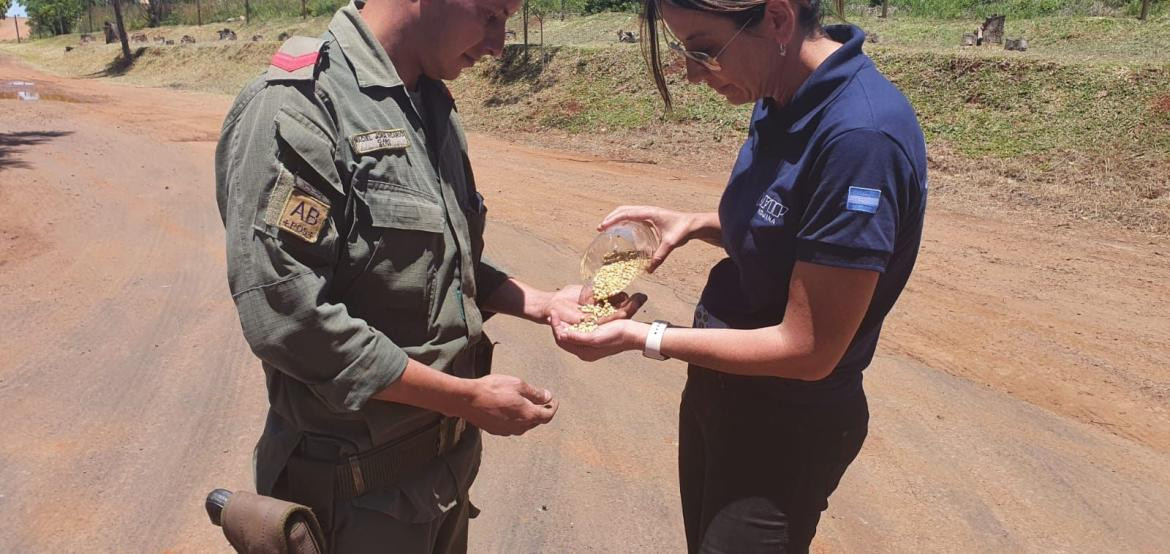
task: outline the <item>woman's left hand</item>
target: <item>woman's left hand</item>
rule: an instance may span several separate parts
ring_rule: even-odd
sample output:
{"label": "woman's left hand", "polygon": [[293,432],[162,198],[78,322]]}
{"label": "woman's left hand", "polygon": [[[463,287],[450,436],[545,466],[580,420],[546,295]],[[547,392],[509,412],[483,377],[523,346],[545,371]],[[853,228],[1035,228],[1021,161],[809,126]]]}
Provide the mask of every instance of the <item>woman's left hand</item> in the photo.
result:
{"label": "woman's left hand", "polygon": [[620,319],[601,324],[593,332],[582,332],[571,329],[569,324],[561,320],[555,313],[550,316],[550,325],[553,331],[554,338],[559,347],[585,361],[591,362],[629,350],[639,350],[643,347],[649,326],[643,323],[625,319]]}

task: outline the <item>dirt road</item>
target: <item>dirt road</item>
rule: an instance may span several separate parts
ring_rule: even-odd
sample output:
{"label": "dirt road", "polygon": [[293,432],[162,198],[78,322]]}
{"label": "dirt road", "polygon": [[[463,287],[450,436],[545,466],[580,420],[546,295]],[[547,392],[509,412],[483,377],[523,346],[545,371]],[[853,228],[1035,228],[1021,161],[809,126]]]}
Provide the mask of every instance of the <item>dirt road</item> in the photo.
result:
{"label": "dirt road", "polygon": [[[0,98],[0,347],[0,550],[8,552],[129,551],[224,552],[227,544],[202,514],[202,498],[211,487],[248,488],[250,452],[263,418],[265,396],[261,372],[242,340],[224,280],[223,236],[214,205],[211,161],[215,137],[230,98],[50,77],[0,59],[0,78],[36,81],[41,102]],[[941,199],[930,214],[920,267],[887,329],[880,355],[866,375],[873,415],[870,439],[831,503],[815,547],[822,551],[949,551],[1066,550],[1157,551],[1170,541],[1170,413],[1170,341],[1170,246],[1165,238],[1119,233],[1096,227],[1056,228],[1018,214],[988,213]],[[684,367],[628,355],[589,366],[554,349],[548,333],[538,326],[496,317],[487,327],[499,346],[496,371],[516,374],[556,391],[563,403],[555,423],[518,439],[488,439],[485,466],[472,497],[485,511],[472,527],[473,552],[671,551],[683,548],[675,472],[675,420]],[[618,162],[515,145],[491,136],[471,136],[473,162],[489,207],[488,254],[524,279],[548,288],[576,279],[576,258],[602,213],[620,202],[655,203],[683,209],[710,209],[720,194],[722,176],[714,171]],[[685,322],[716,249],[697,245],[681,251],[641,287],[652,299],[643,317]]]}

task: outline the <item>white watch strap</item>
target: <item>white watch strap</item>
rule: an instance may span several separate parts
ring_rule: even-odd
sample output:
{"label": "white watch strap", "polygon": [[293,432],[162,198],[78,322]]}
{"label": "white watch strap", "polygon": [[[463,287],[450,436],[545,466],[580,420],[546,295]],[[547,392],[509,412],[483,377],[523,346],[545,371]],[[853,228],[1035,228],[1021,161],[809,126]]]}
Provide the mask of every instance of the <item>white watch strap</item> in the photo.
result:
{"label": "white watch strap", "polygon": [[669,359],[661,353],[661,343],[665,332],[670,323],[660,320],[652,323],[647,336],[643,351],[643,356],[657,360],[665,360]]}

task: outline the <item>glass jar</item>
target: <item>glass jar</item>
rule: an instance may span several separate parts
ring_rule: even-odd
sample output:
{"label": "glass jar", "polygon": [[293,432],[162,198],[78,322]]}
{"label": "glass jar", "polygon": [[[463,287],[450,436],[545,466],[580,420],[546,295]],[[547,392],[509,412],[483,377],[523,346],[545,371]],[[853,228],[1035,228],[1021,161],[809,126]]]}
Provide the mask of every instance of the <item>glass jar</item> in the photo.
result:
{"label": "glass jar", "polygon": [[[603,300],[623,290],[647,269],[654,252],[659,248],[660,238],[656,230],[648,221],[624,221],[605,229],[593,240],[583,255],[580,268],[583,285],[581,304],[590,304],[598,300]],[[595,287],[603,294],[605,298],[594,298]]]}

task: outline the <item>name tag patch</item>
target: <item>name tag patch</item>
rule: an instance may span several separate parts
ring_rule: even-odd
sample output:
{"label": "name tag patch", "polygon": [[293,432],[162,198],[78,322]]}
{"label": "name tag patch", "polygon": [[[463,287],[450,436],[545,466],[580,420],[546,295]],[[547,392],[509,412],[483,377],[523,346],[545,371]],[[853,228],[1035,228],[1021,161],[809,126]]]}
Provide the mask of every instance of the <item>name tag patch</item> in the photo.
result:
{"label": "name tag patch", "polygon": [[881,190],[875,189],[850,186],[848,190],[846,209],[850,211],[873,214],[877,212],[880,204],[881,194]]}
{"label": "name tag patch", "polygon": [[388,130],[376,130],[354,135],[349,138],[353,150],[358,156],[382,150],[404,150],[409,147],[410,143],[405,130],[401,129],[392,129]]}
{"label": "name tag patch", "polygon": [[328,220],[330,205],[327,199],[308,184],[302,182],[282,167],[281,172],[270,196],[265,218],[265,222],[289,233],[306,242],[315,243]]}

